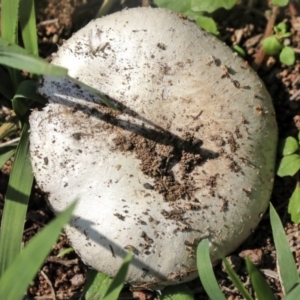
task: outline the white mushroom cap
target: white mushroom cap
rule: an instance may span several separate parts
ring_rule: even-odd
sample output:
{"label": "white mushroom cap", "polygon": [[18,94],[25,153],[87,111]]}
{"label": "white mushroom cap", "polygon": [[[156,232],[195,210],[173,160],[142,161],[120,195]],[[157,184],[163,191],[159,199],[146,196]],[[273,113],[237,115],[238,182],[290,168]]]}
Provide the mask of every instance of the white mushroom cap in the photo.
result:
{"label": "white mushroom cap", "polygon": [[[195,250],[199,241],[204,238],[216,243],[225,254],[234,250],[250,235],[268,206],[273,180],[277,130],[271,99],[257,75],[225,45],[190,22],[164,9],[136,8],[116,13],[93,21],[74,35],[61,47],[53,60],[53,64],[68,67],[70,75],[108,95],[120,110],[114,111],[104,106],[91,94],[66,80],[45,77],[38,91],[51,102],[41,111],[33,111],[31,118],[30,148],[33,168],[39,186],[49,194],[49,202],[54,211],[61,211],[76,198],[80,199],[71,223],[65,229],[74,248],[88,265],[111,276],[115,275],[127,251],[133,250],[134,256],[127,277],[128,282],[137,285],[158,286],[191,280],[197,276]],[[210,252],[213,263],[219,258],[216,247],[211,245]]]}

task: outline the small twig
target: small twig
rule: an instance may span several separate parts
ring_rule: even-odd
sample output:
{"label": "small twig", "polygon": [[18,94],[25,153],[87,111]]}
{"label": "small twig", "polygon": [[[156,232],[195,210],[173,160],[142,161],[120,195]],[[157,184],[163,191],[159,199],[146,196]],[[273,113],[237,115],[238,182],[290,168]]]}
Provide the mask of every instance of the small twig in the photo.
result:
{"label": "small twig", "polygon": [[300,89],[292,95],[289,100],[293,101],[293,99],[294,101],[299,94],[300,96]]}
{"label": "small twig", "polygon": [[36,25],[40,26],[43,26],[58,22],[58,18],[56,18],[54,19],[42,21]]}
{"label": "small twig", "polygon": [[142,7],[146,7],[150,6],[150,3],[149,2],[151,1],[147,0],[142,0]]}
{"label": "small twig", "polygon": [[64,265],[65,266],[69,267],[69,266],[78,264],[78,259],[66,260],[55,257],[48,257],[47,260],[47,262],[52,262]]}
{"label": "small twig", "polygon": [[293,48],[293,51],[296,53],[300,53],[300,49],[296,48]]}
{"label": "small twig", "polygon": [[[279,12],[279,7],[275,6],[272,7],[272,12],[267,24],[263,37],[263,40],[268,37],[272,35],[273,31],[273,28],[275,24],[278,12]],[[266,55],[262,47],[261,45],[258,51],[255,56],[252,66],[255,70],[258,70],[260,67]]]}
{"label": "small twig", "polygon": [[30,227],[24,230],[23,233],[26,233],[33,230],[37,229],[39,227],[35,224]]}
{"label": "small twig", "polygon": [[265,275],[269,277],[273,278],[277,280],[279,279],[279,275],[275,272],[271,270],[267,269],[260,269],[261,272]]}
{"label": "small twig", "polygon": [[8,146],[14,143],[19,141],[20,139],[20,137],[13,139],[6,142],[0,144],[0,148]]}
{"label": "small twig", "polygon": [[40,272],[41,274],[44,278],[48,284],[50,288],[52,297],[53,300],[56,300],[55,292],[52,284],[47,275],[41,270]]}

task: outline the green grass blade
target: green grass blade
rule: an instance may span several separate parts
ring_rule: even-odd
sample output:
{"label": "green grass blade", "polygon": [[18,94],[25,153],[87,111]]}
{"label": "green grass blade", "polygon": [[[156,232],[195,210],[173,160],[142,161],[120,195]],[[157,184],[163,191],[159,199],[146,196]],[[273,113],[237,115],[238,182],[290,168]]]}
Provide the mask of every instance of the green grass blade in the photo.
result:
{"label": "green grass blade", "polygon": [[10,100],[13,98],[14,94],[14,87],[12,83],[11,79],[8,72],[1,66],[0,67],[0,76],[1,80],[0,87],[0,93],[6,98]]}
{"label": "green grass blade", "polygon": [[16,150],[11,147],[4,147],[0,148],[0,167],[1,169],[4,165],[11,157],[15,152],[15,151]]}
{"label": "green grass blade", "polygon": [[14,111],[19,118],[20,119],[22,119],[28,112],[31,106],[34,102],[38,102],[42,104],[46,104],[46,101],[41,95],[37,94],[37,85],[38,83],[34,80],[25,80],[20,83],[20,84],[12,101],[12,104]]}
{"label": "green grass blade", "polygon": [[211,300],[226,300],[226,299],[218,285],[217,281],[215,277],[211,263],[209,252],[209,243],[208,239],[203,239],[199,244],[197,248],[197,266],[200,279],[205,290]]}
{"label": "green grass blade", "polygon": [[105,274],[94,270],[88,270],[87,276],[87,280],[84,289],[85,300],[95,300],[102,299],[107,291],[113,280],[112,278],[111,278]]}
{"label": "green grass blade", "polygon": [[248,257],[246,257],[246,266],[251,279],[251,282],[257,298],[259,300],[276,300],[276,298],[273,293],[271,289],[268,285],[265,279],[258,269],[257,269]]}
{"label": "green grass blade", "polygon": [[14,99],[12,100],[19,99],[32,99],[33,101],[38,102],[42,104],[46,104],[46,99],[39,94],[37,92],[37,85],[38,85],[37,81],[33,80],[25,80],[21,82],[14,96]]}
{"label": "green grass blade", "polygon": [[69,221],[75,206],[76,202],[68,207],[65,211],[60,214],[50,223],[36,236],[31,240],[25,248],[14,260],[0,279],[0,299],[11,300],[19,300],[23,299],[24,294],[29,285],[38,271],[44,260],[51,250],[52,245],[56,242],[64,225]]}
{"label": "green grass blade", "polygon": [[[18,16],[19,4],[19,0],[2,0],[1,5],[1,36],[10,43],[12,43],[16,44],[18,41]],[[16,88],[21,80],[21,77],[17,70],[9,68],[8,71],[13,84],[14,88]]]}
{"label": "green grass blade", "polygon": [[57,66],[50,64],[44,60],[38,57],[31,54],[23,48],[17,45],[8,43],[8,42],[1,38],[0,39],[0,64],[20,70],[24,70],[35,74],[42,75],[48,75],[52,76],[61,77],[67,76],[67,69]]}
{"label": "green grass blade", "polygon": [[222,258],[224,264],[228,274],[231,280],[235,286],[246,300],[253,300],[253,299],[246,289],[242,282],[236,273],[230,265],[227,259],[226,258]]}
{"label": "green grass blade", "polygon": [[82,87],[88,91],[92,94],[99,98],[104,104],[113,109],[117,109],[116,108],[112,102],[108,100],[106,96],[105,95],[94,88],[72,77],[68,77],[69,80],[76,84],[77,84]]}
{"label": "green grass blade", "polygon": [[132,254],[133,253],[129,252],[124,259],[122,265],[110,285],[102,300],[114,300],[118,299],[118,297],[123,287],[125,279],[129,266],[130,263],[132,259]]}
{"label": "green grass blade", "polygon": [[1,224],[0,241],[0,277],[15,258],[21,249],[22,237],[25,217],[33,180],[33,174],[29,158],[29,135],[28,131],[29,127],[28,124],[24,124],[20,141],[18,146],[9,180]]}
{"label": "green grass blade", "polygon": [[298,274],[296,265],[286,236],[281,221],[272,204],[270,204],[270,218],[273,236],[276,250],[277,254],[277,263],[278,261],[279,272],[284,290],[286,294],[291,290],[299,279],[299,275]]}
{"label": "green grass blade", "polygon": [[161,291],[161,295],[159,296],[159,300],[194,300],[194,296],[191,290],[184,284],[180,284],[180,285],[169,286],[165,288]]}
{"label": "green grass blade", "polygon": [[2,0],[1,3],[1,29],[2,37],[11,43],[17,43],[17,38],[18,20],[19,0]]}
{"label": "green grass blade", "polygon": [[35,8],[34,1],[32,0],[21,0],[20,3],[19,15],[19,19],[22,35],[24,46],[26,50],[35,55],[38,56],[38,49],[37,32],[36,27]]}
{"label": "green grass blade", "polygon": [[298,298],[300,294],[300,282],[298,281],[297,285],[283,298],[281,299],[284,300],[293,300],[298,299]]}

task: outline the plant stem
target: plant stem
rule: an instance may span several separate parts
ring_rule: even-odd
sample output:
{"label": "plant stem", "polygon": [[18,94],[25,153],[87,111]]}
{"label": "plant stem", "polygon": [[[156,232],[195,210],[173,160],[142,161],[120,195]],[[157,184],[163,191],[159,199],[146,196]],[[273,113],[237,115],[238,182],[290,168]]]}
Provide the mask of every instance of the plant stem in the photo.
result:
{"label": "plant stem", "polygon": [[[263,36],[263,40],[268,37],[272,35],[276,20],[278,12],[279,12],[279,7],[277,6],[273,6],[272,8],[272,12],[265,29],[265,31]],[[253,70],[258,70],[261,66],[262,63],[265,58],[266,55],[261,45],[258,51],[255,56],[252,66],[255,69]]]}

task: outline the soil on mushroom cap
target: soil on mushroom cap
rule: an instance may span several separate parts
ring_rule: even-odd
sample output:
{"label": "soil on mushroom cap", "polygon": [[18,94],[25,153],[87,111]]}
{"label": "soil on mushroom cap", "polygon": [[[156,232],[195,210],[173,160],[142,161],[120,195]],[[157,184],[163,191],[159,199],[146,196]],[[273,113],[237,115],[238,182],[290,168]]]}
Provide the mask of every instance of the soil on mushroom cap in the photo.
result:
{"label": "soil on mushroom cap", "polygon": [[[154,179],[154,184],[146,183],[144,185],[145,189],[154,190],[163,196],[163,199],[170,203],[180,199],[190,200],[198,202],[193,195],[197,187],[193,179],[192,172],[196,166],[203,164],[206,160],[216,158],[217,154],[208,153],[201,148],[202,141],[196,138],[189,132],[183,133],[181,138],[169,132],[157,133],[153,132],[149,132],[146,137],[136,133],[131,133],[125,136],[117,130],[118,134],[114,139],[116,149],[122,152],[132,152],[140,161],[140,167],[143,173]],[[175,178],[172,168],[179,163],[180,178]]]}

